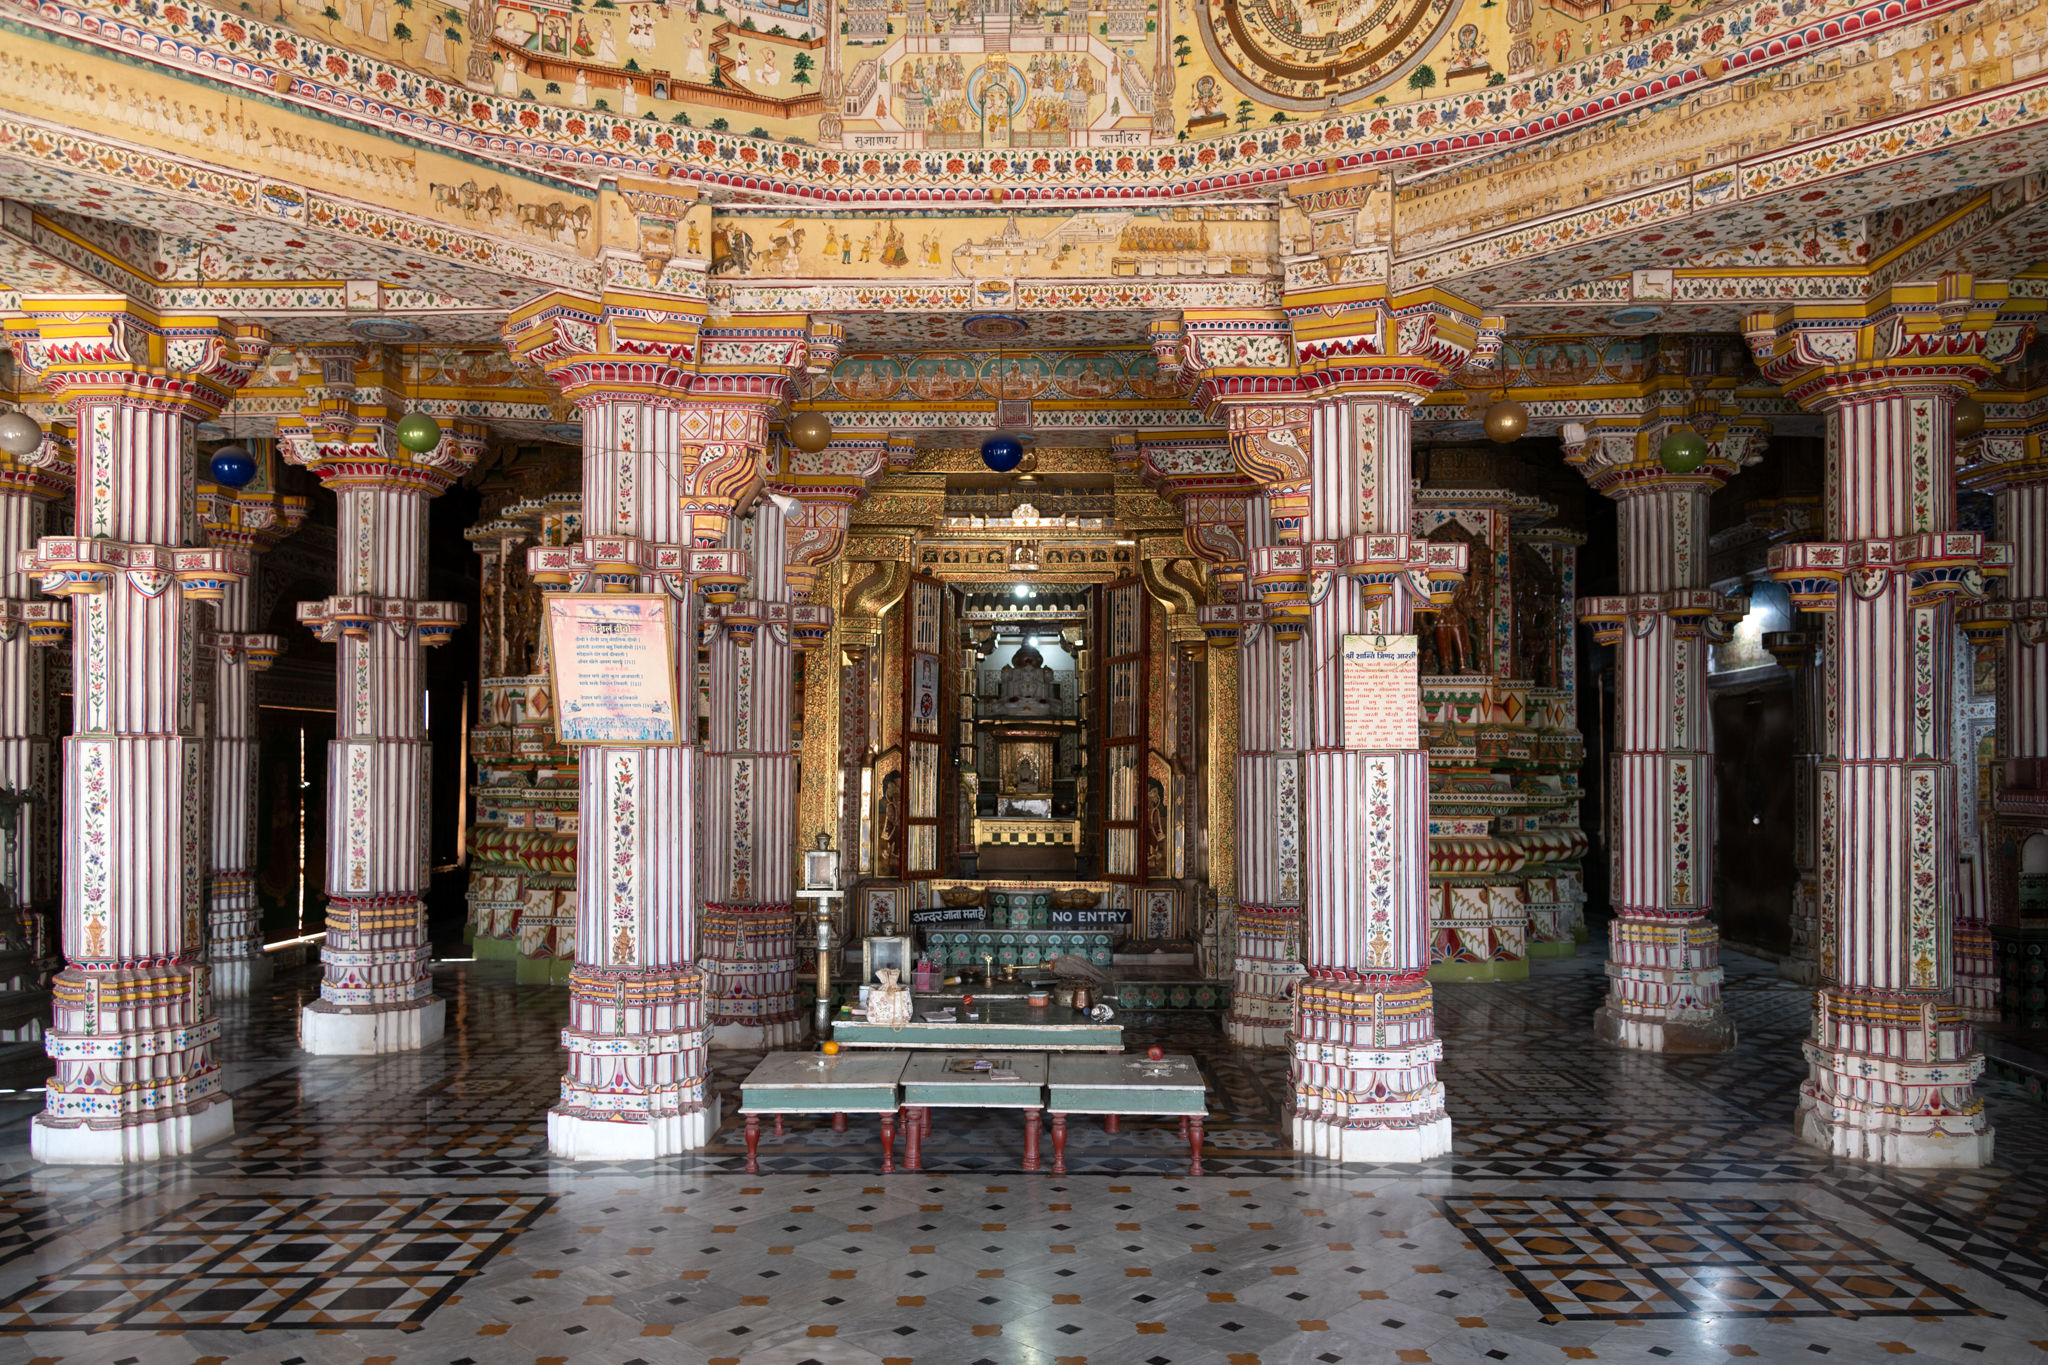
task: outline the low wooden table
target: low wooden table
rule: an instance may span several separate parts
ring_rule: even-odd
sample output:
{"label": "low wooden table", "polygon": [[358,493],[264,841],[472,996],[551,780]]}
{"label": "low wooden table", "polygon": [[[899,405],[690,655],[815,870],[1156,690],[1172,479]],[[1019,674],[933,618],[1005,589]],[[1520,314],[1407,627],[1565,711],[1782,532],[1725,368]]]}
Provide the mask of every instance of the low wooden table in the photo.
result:
{"label": "low wooden table", "polygon": [[900,1105],[899,1083],[910,1053],[860,1052],[829,1056],[808,1052],[777,1052],[766,1057],[742,1083],[742,1106],[747,1154],[746,1172],[756,1174],[761,1117],[773,1116],[776,1135],[782,1135],[784,1114],[832,1114],[836,1131],[844,1131],[844,1114],[869,1112],[880,1116],[884,1174],[892,1172],[896,1119]]}
{"label": "low wooden table", "polygon": [[1040,1052],[1090,1051],[1095,1052],[1121,1052],[1124,1044],[1121,1024],[1090,1021],[1085,1013],[1055,1005],[1032,1007],[1020,998],[976,1000],[980,1020],[930,1024],[921,1017],[926,1012],[959,1000],[956,996],[918,997],[914,1003],[918,1018],[900,1029],[841,1018],[833,1023],[832,1038],[846,1048],[1014,1050]]}
{"label": "low wooden table", "polygon": [[[928,1052],[913,1055],[902,1073],[906,1171],[921,1170],[922,1138],[929,1135],[931,1108],[1012,1108],[1025,1113],[1023,1171],[1039,1170],[1039,1139],[1048,1061],[1043,1053],[984,1053]],[[951,1070],[955,1062],[993,1061],[1015,1072],[1015,1080],[994,1080],[986,1074],[968,1074]]]}
{"label": "low wooden table", "polygon": [[1060,1054],[1050,1058],[1047,1111],[1053,1119],[1054,1174],[1065,1174],[1064,1152],[1069,1114],[1096,1114],[1104,1116],[1106,1132],[1116,1133],[1120,1114],[1180,1116],[1182,1137],[1191,1143],[1190,1176],[1202,1175],[1203,1125],[1206,1117],[1204,1081],[1192,1056],[1170,1054],[1155,1063],[1141,1056],[1109,1056],[1086,1054]]}

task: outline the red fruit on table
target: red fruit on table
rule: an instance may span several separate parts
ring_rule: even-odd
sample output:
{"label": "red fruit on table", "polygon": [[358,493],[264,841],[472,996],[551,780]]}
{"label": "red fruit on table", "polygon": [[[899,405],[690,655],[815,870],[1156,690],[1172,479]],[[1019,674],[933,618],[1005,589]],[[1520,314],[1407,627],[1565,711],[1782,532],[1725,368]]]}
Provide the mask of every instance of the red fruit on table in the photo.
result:
{"label": "red fruit on table", "polygon": [[1153,1045],[1147,1048],[1146,1056],[1149,1060],[1156,1061],[1163,1059],[1164,1053],[1163,1047],[1157,1045]]}

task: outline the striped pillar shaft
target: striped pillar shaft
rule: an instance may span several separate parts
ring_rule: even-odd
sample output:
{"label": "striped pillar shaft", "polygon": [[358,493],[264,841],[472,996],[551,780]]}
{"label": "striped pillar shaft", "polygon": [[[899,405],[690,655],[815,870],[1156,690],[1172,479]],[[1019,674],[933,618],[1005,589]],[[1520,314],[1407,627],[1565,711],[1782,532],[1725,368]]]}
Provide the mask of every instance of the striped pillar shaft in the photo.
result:
{"label": "striped pillar shaft", "polygon": [[1790,923],[1790,952],[1779,963],[1779,977],[1811,987],[1819,983],[1818,940],[1817,837],[1815,807],[1820,759],[1819,718],[1823,708],[1822,673],[1810,643],[1794,667],[1794,739],[1792,808],[1794,824],[1793,855],[1795,875]]}
{"label": "striped pillar shaft", "polygon": [[[327,939],[322,951],[321,997],[302,1014],[301,1044],[315,1053],[387,1052],[417,1048],[441,1035],[444,1003],[432,995],[424,895],[429,869],[429,748],[423,725],[424,657],[418,633],[380,619],[338,639],[336,735],[328,754]],[[437,489],[409,480],[372,473],[328,478],[337,496],[338,594],[416,602],[422,595],[426,554],[426,500]]]}
{"label": "striped pillar shaft", "polygon": [[[1595,1034],[1605,1041],[1650,1052],[1723,1052],[1734,1045],[1735,1032],[1722,1007],[1718,930],[1707,919],[1713,890],[1713,771],[1706,678],[1707,639],[1666,612],[1650,604],[1632,614],[1618,649],[1610,890],[1615,917],[1610,930],[1609,999],[1596,1014]],[[1694,476],[1634,484],[1618,489],[1620,584],[1624,596],[1641,598],[1702,587],[1712,479]]]}
{"label": "striped pillar shaft", "polygon": [[[2003,732],[2002,756],[2027,765],[2029,786],[2048,785],[2048,780],[2033,776],[2048,759],[2048,642],[2028,645],[2016,630],[2009,634],[1998,707],[1999,726]],[[2004,588],[2010,601],[2039,603],[2048,610],[2048,481],[2009,484],[1996,495],[1997,537],[2011,544],[2013,563]]]}
{"label": "striped pillar shaft", "polygon": [[[796,1003],[796,921],[792,900],[794,765],[792,746],[793,662],[789,640],[764,624],[750,634],[722,628],[711,645],[709,740],[704,769],[704,921],[701,927],[701,965],[706,975],[706,1010],[714,1044],[775,1047],[800,1039],[806,1025]],[[763,497],[747,519],[731,526],[732,543],[749,552],[748,600],[763,604],[789,601],[784,575],[788,535],[783,511]]]}
{"label": "striped pillar shaft", "polygon": [[[1821,979],[1796,1122],[1800,1137],[1837,1155],[1903,1165],[1975,1166],[1989,1160],[1993,1137],[1973,1084],[1984,1065],[1951,984],[1958,857],[1952,714],[1955,628],[1950,598],[1914,599],[1909,570],[1852,569],[1826,619],[1817,793],[1818,953]],[[1896,384],[1827,395],[1827,529],[1849,544],[1951,530],[1953,525],[1952,393],[1937,376],[1925,387]]]}
{"label": "striped pillar shaft", "polygon": [[[247,654],[240,650],[216,650],[213,659],[211,798],[212,870],[209,903],[209,954],[217,994],[223,999],[240,998],[261,987],[269,978],[251,869],[255,829],[254,801],[258,778],[254,673]],[[257,582],[253,579],[231,585],[216,606],[216,622],[221,632],[248,633],[256,631]]]}
{"label": "striped pillar shaft", "polygon": [[[548,1112],[550,1151],[567,1160],[650,1159],[705,1145],[717,1119],[707,1104],[703,978],[696,964],[699,774],[703,762],[694,726],[696,594],[669,591],[660,577],[643,572],[634,588],[643,593],[669,592],[676,622],[677,696],[682,699],[681,743],[671,746],[588,746],[579,750],[576,962],[569,980],[570,1019],[561,1036],[568,1059],[559,1101]],[[679,508],[685,470],[678,407],[668,399],[632,391],[569,390],[583,412],[583,536],[632,536],[645,545],[691,545],[691,521]]]}
{"label": "striped pillar shaft", "polygon": [[[73,733],[64,742],[64,864],[61,899],[65,968],[55,979],[48,1050],[57,1068],[30,1136],[36,1157],[51,1161],[117,1163],[187,1153],[230,1135],[234,1119],[214,1055],[219,1025],[204,964],[203,890],[209,864],[207,807],[186,794],[205,790],[208,754],[199,730],[204,606],[162,581],[115,572],[98,591],[73,596]],[[184,545],[194,542],[195,425],[211,408],[98,393],[76,398],[79,466],[76,533],[133,544]]]}
{"label": "striped pillar shaft", "polygon": [[52,966],[48,912],[56,893],[54,847],[38,835],[48,827],[48,803],[59,787],[56,746],[48,722],[51,651],[32,641],[28,624],[16,619],[23,608],[42,609],[33,595],[33,578],[13,568],[43,533],[47,503],[61,491],[68,478],[0,456],[0,586],[0,611],[9,612],[7,638],[0,638],[0,789],[34,793],[39,804],[16,808],[12,835],[0,829],[0,1010],[0,1042],[26,1042],[42,1038],[50,999],[43,981]]}
{"label": "striped pillar shaft", "polygon": [[[1345,633],[1413,634],[1413,603],[1404,579],[1386,604],[1370,609],[1358,580],[1336,574],[1312,605],[1305,668],[1302,885],[1309,977],[1297,987],[1292,1035],[1293,1135],[1297,1149],[1340,1160],[1422,1161],[1449,1151],[1452,1126],[1435,1069],[1442,1047],[1434,1032],[1431,988],[1427,981],[1428,759],[1423,748],[1356,752],[1342,747],[1343,698],[1338,656]],[[1405,388],[1332,397],[1316,405],[1312,430],[1312,489],[1306,540],[1320,543],[1366,532],[1411,532],[1411,410],[1422,391]]]}
{"label": "striped pillar shaft", "polygon": [[[1292,1010],[1287,994],[1293,980],[1275,968],[1299,961],[1301,948],[1301,758],[1304,702],[1300,665],[1309,648],[1303,639],[1280,643],[1271,629],[1262,629],[1239,647],[1236,874],[1238,891],[1233,1003],[1225,1028],[1239,1045],[1284,1046]],[[1267,497],[1254,497],[1246,520],[1251,548],[1275,544]]]}

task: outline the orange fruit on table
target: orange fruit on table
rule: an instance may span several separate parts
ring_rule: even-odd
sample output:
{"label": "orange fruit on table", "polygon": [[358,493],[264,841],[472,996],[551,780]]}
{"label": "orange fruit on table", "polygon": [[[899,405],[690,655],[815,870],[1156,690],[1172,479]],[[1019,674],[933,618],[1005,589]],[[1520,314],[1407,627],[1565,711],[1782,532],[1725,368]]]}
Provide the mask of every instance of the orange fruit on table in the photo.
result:
{"label": "orange fruit on table", "polygon": [[827,1041],[822,1044],[821,1049],[824,1055],[831,1056],[836,1056],[840,1050],[840,1046],[837,1042]]}

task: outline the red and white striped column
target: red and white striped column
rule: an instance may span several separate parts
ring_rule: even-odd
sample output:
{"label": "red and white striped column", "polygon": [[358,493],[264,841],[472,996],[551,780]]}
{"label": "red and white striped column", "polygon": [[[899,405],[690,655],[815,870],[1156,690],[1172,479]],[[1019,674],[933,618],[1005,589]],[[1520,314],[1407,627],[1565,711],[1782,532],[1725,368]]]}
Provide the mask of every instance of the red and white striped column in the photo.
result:
{"label": "red and white striped column", "polygon": [[1955,529],[1952,405],[2022,343],[2026,329],[2001,325],[2004,288],[1950,276],[1933,284],[1894,286],[1862,317],[1806,308],[1750,316],[1744,328],[1765,375],[1827,420],[1822,540],[1774,547],[1771,570],[1804,609],[1825,614],[1817,819],[1819,989],[1795,1124],[1798,1137],[1835,1155],[1905,1166],[1974,1167],[1990,1160],[1994,1136],[1974,1084],[1984,1067],[1971,1026],[1953,990],[1953,922],[1957,899],[1958,849],[1952,714],[1956,603],[1982,596],[1981,572],[2003,568],[2003,550]]}
{"label": "red and white striped column", "polygon": [[19,565],[44,533],[47,506],[73,488],[73,460],[69,439],[50,432],[39,449],[24,457],[0,453],[0,790],[35,797],[31,804],[14,808],[11,833],[0,811],[0,926],[0,1042],[25,1043],[41,1039],[49,1000],[47,982],[56,962],[56,946],[49,912],[58,892],[58,842],[49,803],[60,787],[58,743],[50,726],[51,646],[61,644],[69,632],[68,603],[35,596],[36,576]]}
{"label": "red and white striped column", "polygon": [[281,495],[274,490],[269,442],[250,442],[259,476],[243,489],[200,483],[200,518],[212,545],[238,547],[251,555],[252,577],[227,587],[216,608],[217,629],[210,638],[213,649],[211,804],[212,873],[208,908],[209,954],[216,996],[227,1000],[257,993],[270,979],[252,873],[258,776],[254,674],[267,670],[286,647],[282,638],[257,631],[261,555],[295,530],[306,518],[307,499]]}
{"label": "red and white striped column", "polygon": [[2048,791],[2048,466],[2038,434],[2006,427],[1986,432],[1974,445],[1975,460],[1963,471],[1966,484],[1994,494],[1994,534],[2011,549],[2003,597],[1963,607],[1963,631],[1974,644],[1998,646],[2002,655],[1997,673],[1995,752],[2000,763],[1993,777],[1992,814],[1979,830],[1976,854],[1980,896],[1961,898],[1955,931],[1957,996],[1973,1022],[1996,1022],[2002,1014],[1993,927],[2006,928],[2019,924],[2019,849],[2048,822],[2042,794]]}
{"label": "red and white striped column", "polygon": [[[1453,1134],[1436,1068],[1443,1046],[1434,1033],[1432,989],[1427,979],[1428,769],[1419,734],[1414,746],[1385,750],[1345,748],[1342,647],[1345,635],[1412,635],[1417,586],[1404,570],[1375,588],[1365,576],[1338,571],[1311,571],[1302,729],[1302,892],[1308,975],[1296,988],[1292,1031],[1293,1140],[1297,1150],[1344,1161],[1420,1161],[1446,1154]],[[1441,373],[1434,365],[1395,359],[1317,399],[1311,417],[1312,494],[1303,541],[1331,548],[1331,563],[1342,565],[1376,533],[1404,539],[1411,531],[1411,414]]]}
{"label": "red and white striped column", "polygon": [[[1225,1027],[1233,1042],[1245,1046],[1285,1046],[1292,1016],[1289,994],[1301,956],[1303,835],[1301,800],[1307,697],[1304,664],[1311,646],[1299,634],[1282,641],[1276,631],[1254,622],[1239,634],[1239,751],[1237,760],[1236,945],[1232,1008]],[[1245,520],[1248,551],[1277,543],[1268,497],[1253,497]]]}
{"label": "red and white striped column", "polygon": [[191,1153],[231,1134],[234,1114],[213,1053],[219,1027],[203,952],[208,810],[190,794],[203,791],[208,758],[201,730],[203,604],[249,571],[244,551],[195,547],[196,427],[226,404],[268,351],[266,332],[205,317],[159,315],[124,299],[29,297],[6,323],[18,360],[46,389],[67,401],[76,417],[76,520],[69,535],[44,536],[22,566],[41,577],[43,591],[72,598],[74,731],[64,742],[64,864],[60,896],[66,968],[55,978],[47,1048],[57,1068],[30,1134],[36,1158],[63,1163],[114,1164]]}
{"label": "red and white striped column", "polygon": [[[665,593],[676,606],[676,694],[685,701],[676,745],[586,745],[579,759],[576,964],[570,976],[570,1019],[561,1036],[568,1058],[559,1101],[548,1112],[550,1151],[567,1161],[650,1159],[704,1146],[718,1125],[716,1101],[707,1094],[706,973],[700,963],[698,902],[707,823],[725,799],[706,778],[696,724],[696,654],[708,604],[733,603],[749,583],[742,554],[725,546],[733,507],[757,477],[769,404],[752,392],[698,401],[693,387],[724,387],[690,365],[700,348],[703,305],[642,295],[597,300],[554,293],[516,310],[504,329],[508,347],[525,361],[542,366],[583,415],[583,539],[577,545],[529,550],[529,569],[536,581],[555,590]],[[616,316],[630,338],[619,351],[591,349],[612,342],[611,326],[590,324]]]}
{"label": "red and white striped column", "polygon": [[710,647],[709,733],[704,777],[708,803],[704,813],[703,913],[700,963],[706,975],[706,1006],[712,1044],[719,1046],[772,1049],[801,1039],[807,1025],[796,996],[797,930],[792,894],[795,759],[792,744],[793,662],[785,568],[788,545],[783,507],[765,495],[729,530],[728,547],[742,554],[749,578],[740,598],[713,611],[719,625]]}
{"label": "red and white striped column", "polygon": [[429,872],[430,741],[425,731],[423,650],[446,642],[465,617],[461,604],[423,600],[428,552],[426,502],[452,485],[482,455],[483,432],[462,424],[444,430],[438,447],[418,454],[397,443],[397,424],[404,411],[402,357],[377,347],[314,347],[324,371],[298,421],[279,423],[284,458],[312,470],[337,497],[337,594],[325,600],[299,603],[298,619],[337,648],[336,734],[328,752],[326,925],[320,998],[301,1010],[300,1045],[316,1055],[367,1055],[419,1049],[443,1034],[446,1002],[433,995],[424,896]]}
{"label": "red and white striped column", "polygon": [[1567,452],[1596,488],[1618,502],[1621,596],[1581,599],[1578,616],[1593,626],[1597,640],[1616,646],[1616,746],[1611,762],[1610,897],[1614,912],[1608,961],[1609,997],[1595,1015],[1595,1035],[1604,1042],[1656,1053],[1717,1053],[1734,1048],[1737,1034],[1722,1005],[1718,928],[1708,920],[1713,888],[1713,760],[1706,681],[1709,626],[1726,604],[1704,585],[1709,497],[1736,466],[1715,456],[1690,473],[1673,473],[1657,461],[1656,431],[1595,437]]}

